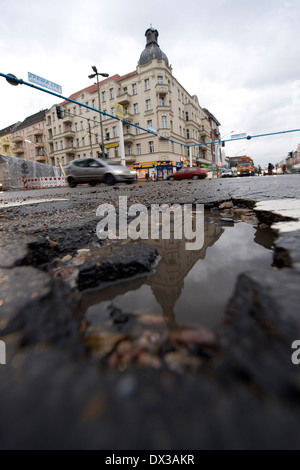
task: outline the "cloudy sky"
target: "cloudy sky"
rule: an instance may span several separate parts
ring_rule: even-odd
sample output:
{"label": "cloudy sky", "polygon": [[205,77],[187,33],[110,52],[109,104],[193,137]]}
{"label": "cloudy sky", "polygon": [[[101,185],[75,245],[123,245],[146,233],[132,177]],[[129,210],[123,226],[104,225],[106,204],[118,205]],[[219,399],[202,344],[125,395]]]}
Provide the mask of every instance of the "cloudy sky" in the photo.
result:
{"label": "cloudy sky", "polygon": [[[52,0],[47,2],[39,0],[0,0],[0,73],[12,73],[27,81],[27,72],[32,72],[63,86],[63,96],[69,96],[74,92],[91,85],[88,77],[94,64],[103,72],[122,75],[135,70],[140,55],[145,46],[145,31],[152,24],[159,32],[159,43],[173,67],[173,74],[190,94],[198,96],[201,106],[209,109],[222,124],[222,136],[232,131],[236,133],[245,132],[252,135],[300,128],[300,32],[299,28],[300,0],[251,0],[215,0],[211,2],[200,0],[173,0],[140,2],[140,0],[114,1],[92,0]],[[26,87],[12,87],[0,77],[0,129],[55,104],[58,99]],[[247,154],[253,156],[257,164],[280,161],[288,152],[297,148],[300,138],[300,133],[229,143],[225,149],[228,156]]]}

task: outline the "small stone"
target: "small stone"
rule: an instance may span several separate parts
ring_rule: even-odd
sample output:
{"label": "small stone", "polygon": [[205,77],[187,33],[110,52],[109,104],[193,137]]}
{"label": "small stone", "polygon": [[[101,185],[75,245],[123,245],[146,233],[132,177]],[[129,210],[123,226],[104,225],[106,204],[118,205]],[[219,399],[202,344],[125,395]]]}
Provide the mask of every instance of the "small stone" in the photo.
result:
{"label": "small stone", "polygon": [[220,205],[219,208],[221,210],[232,209],[234,206],[232,201],[230,202],[226,202]]}

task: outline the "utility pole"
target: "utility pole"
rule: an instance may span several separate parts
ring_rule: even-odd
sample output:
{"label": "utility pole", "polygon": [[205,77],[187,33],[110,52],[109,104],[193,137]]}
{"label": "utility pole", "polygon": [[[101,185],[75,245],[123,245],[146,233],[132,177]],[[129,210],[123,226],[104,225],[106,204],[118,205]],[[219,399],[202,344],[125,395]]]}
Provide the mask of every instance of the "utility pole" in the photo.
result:
{"label": "utility pole", "polygon": [[104,150],[105,152],[104,145],[103,125],[102,117],[101,100],[100,93],[99,76],[105,77],[105,78],[109,77],[109,74],[103,73],[99,73],[96,66],[92,66],[92,68],[94,72],[94,74],[90,75],[89,78],[92,79],[96,77],[97,77],[97,83],[98,99],[98,103],[100,114],[100,120],[101,140],[101,149],[102,157],[104,157]]}
{"label": "utility pole", "polygon": [[92,139],[92,135],[90,121],[88,121],[89,132],[90,146],[90,157],[93,157]]}

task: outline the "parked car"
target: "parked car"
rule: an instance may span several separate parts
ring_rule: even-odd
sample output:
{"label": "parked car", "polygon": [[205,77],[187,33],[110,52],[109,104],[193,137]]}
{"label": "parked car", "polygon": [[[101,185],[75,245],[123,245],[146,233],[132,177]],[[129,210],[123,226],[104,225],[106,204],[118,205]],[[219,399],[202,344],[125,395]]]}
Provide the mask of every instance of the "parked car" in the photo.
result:
{"label": "parked car", "polygon": [[232,171],[231,169],[223,169],[221,174],[221,178],[231,178],[235,176]]}
{"label": "parked car", "polygon": [[75,160],[70,163],[66,169],[66,176],[69,186],[73,188],[80,184],[89,184],[93,186],[102,182],[108,185],[112,185],[118,182],[125,182],[128,184],[132,184],[137,180],[137,176],[136,172],[131,170],[128,168],[110,161],[105,161],[101,159],[91,158],[85,158],[83,159]]}
{"label": "parked car", "polygon": [[178,171],[178,172],[168,175],[167,179],[170,181],[188,179],[198,180],[199,179],[205,179],[207,176],[207,171],[201,168],[195,167],[191,168],[183,168]]}
{"label": "parked car", "polygon": [[297,165],[294,165],[293,169],[292,167],[292,172],[295,173],[300,173],[300,164],[295,164]]}

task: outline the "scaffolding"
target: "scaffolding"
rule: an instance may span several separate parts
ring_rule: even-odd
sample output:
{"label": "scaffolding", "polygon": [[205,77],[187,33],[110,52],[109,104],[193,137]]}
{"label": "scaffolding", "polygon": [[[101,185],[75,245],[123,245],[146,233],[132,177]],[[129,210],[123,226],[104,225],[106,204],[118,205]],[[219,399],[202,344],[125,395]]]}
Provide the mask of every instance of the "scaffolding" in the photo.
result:
{"label": "scaffolding", "polygon": [[24,180],[40,178],[58,178],[63,176],[60,168],[46,165],[29,161],[15,157],[0,155],[0,188],[2,184],[2,190],[6,191],[13,190],[18,190],[24,188]]}

